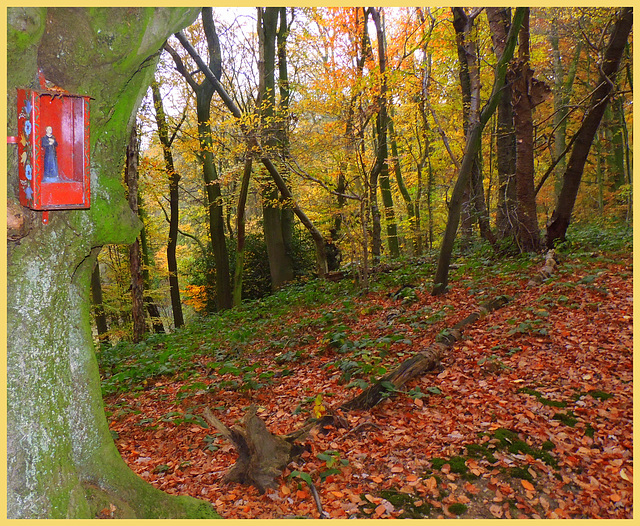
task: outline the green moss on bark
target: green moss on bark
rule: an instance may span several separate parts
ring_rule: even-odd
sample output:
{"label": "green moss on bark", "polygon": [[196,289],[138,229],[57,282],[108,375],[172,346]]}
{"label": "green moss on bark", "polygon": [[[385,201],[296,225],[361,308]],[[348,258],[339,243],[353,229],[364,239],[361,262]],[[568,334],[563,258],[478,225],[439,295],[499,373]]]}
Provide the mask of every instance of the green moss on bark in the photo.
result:
{"label": "green moss on bark", "polygon": [[[127,205],[120,179],[131,118],[148,86],[156,62],[153,57],[167,36],[195,19],[196,9],[143,8],[119,9],[54,8],[44,9],[8,8],[10,46],[8,90],[10,108],[16,108],[15,87],[34,87],[40,66],[49,80],[72,92],[91,95],[92,205],[90,210],[52,211],[48,226],[38,222],[26,237],[8,247],[8,390],[8,517],[13,518],[94,518],[106,509],[119,518],[200,518],[217,516],[210,504],[187,497],[170,496],[152,487],[134,474],[119,456],[110,434],[103,409],[97,364],[92,343],[89,289],[90,276],[99,245],[107,243],[129,243],[136,237],[140,224]],[[8,194],[16,196],[17,161],[9,152],[8,161]],[[9,111],[9,131],[16,131],[15,111]],[[24,212],[38,218],[38,212]]]}

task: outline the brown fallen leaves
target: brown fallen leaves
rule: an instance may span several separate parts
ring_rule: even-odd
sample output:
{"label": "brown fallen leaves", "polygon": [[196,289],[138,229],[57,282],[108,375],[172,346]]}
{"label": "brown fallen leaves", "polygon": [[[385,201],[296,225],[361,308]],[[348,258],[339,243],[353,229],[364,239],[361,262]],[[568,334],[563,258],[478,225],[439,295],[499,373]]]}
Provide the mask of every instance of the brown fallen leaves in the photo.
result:
{"label": "brown fallen leaves", "polygon": [[[632,282],[619,275],[630,270],[630,260],[591,269],[599,275],[594,282],[580,283],[585,273],[562,271],[557,279],[525,291],[526,280],[498,293],[517,294],[519,299],[465,330],[465,338],[445,358],[442,372],[427,375],[406,385],[406,389],[437,387],[442,393],[413,399],[401,394],[369,410],[346,413],[349,429],[330,429],[310,435],[307,451],[285,469],[278,486],[262,495],[254,488],[221,481],[236,457],[232,447],[196,421],[173,421],[168,415],[200,414],[208,406],[228,426],[239,420],[252,402],[272,433],[285,434],[301,426],[309,413],[293,414],[302,400],[321,394],[324,406],[337,407],[356,393],[339,382],[340,369],[329,366],[341,357],[326,345],[323,333],[311,329],[302,348],[303,359],[288,364],[291,373],[256,391],[241,392],[216,388],[217,374],[196,379],[211,387],[184,395],[180,389],[195,380],[153,379],[145,391],[106,400],[111,429],[119,434],[116,443],[125,461],[143,478],[168,493],[187,494],[212,502],[224,518],[320,517],[308,486],[295,472],[308,473],[316,486],[325,512],[332,518],[367,517],[380,518],[401,517],[404,510],[381,496],[382,490],[391,489],[411,496],[414,505],[431,504],[431,517],[456,517],[448,508],[455,503],[467,505],[463,518],[632,518]],[[403,334],[412,344],[402,340],[389,346],[388,365],[399,362],[409,351],[427,346],[443,328],[451,326],[479,303],[462,288],[454,288],[447,296],[435,298],[418,290],[419,301],[408,306],[382,295],[358,298],[358,319],[343,322],[360,335]],[[494,448],[495,463],[484,457],[467,458],[465,465],[472,477],[460,475],[449,462],[434,470],[431,459],[465,455],[465,445],[495,446],[495,431],[509,428],[534,449],[550,442],[557,468],[527,453]],[[404,315],[430,304],[436,310],[451,305],[444,320],[416,328],[389,314],[401,308]],[[262,351],[254,357],[259,366],[256,373],[272,370],[276,351]],[[301,316],[320,316],[320,311],[292,313],[292,321]],[[337,459],[330,467],[327,452]]]}

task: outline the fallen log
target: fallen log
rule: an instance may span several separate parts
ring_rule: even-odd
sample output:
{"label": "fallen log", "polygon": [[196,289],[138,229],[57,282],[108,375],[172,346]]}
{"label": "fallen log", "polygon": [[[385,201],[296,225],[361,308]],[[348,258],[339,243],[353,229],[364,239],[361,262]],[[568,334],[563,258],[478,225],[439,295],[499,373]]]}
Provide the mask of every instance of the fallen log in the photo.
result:
{"label": "fallen log", "polygon": [[506,296],[499,296],[481,305],[478,310],[459,322],[450,329],[443,331],[429,347],[401,363],[397,368],[383,376],[357,396],[341,405],[341,409],[348,410],[361,409],[370,409],[389,396],[393,391],[398,390],[408,381],[436,367],[445,354],[462,337],[462,329],[481,318],[505,305],[510,299]]}

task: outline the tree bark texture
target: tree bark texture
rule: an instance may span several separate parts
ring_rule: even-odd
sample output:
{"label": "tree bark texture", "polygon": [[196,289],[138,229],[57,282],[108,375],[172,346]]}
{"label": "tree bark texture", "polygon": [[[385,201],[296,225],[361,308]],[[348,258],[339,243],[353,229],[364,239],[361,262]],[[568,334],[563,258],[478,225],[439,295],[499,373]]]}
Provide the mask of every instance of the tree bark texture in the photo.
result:
{"label": "tree bark texture", "polygon": [[[17,129],[17,87],[35,87],[39,67],[47,79],[72,93],[91,94],[91,156],[92,200],[90,210],[52,211],[47,225],[41,222],[41,213],[24,209],[26,215],[34,218],[32,231],[18,242],[8,245],[7,270],[7,518],[93,519],[106,507],[118,518],[215,517],[210,504],[187,497],[170,496],[148,484],[131,471],[117,452],[105,417],[91,328],[90,280],[99,246],[106,244],[132,244],[141,226],[127,204],[122,184],[124,154],[134,114],[151,81],[158,52],[168,35],[190,24],[197,15],[197,9],[141,8],[43,8],[11,7],[7,10],[8,123],[9,129]],[[18,159],[10,149],[7,158],[7,188],[10,200],[17,203]]]}
{"label": "tree bark texture", "polygon": [[[513,118],[511,100],[511,86],[506,83],[497,110],[497,132],[496,139],[498,182],[498,200],[496,214],[496,227],[498,238],[503,239],[510,237],[513,231],[513,227],[516,223],[515,215],[516,199],[515,173],[516,153],[516,142],[513,124]],[[503,53],[507,36],[511,23],[510,8],[488,8],[486,10],[491,32],[495,55],[499,60]]]}
{"label": "tree bark texture", "polygon": [[633,8],[626,7],[621,10],[612,30],[600,67],[601,75],[591,98],[588,110],[577,133],[576,139],[564,174],[562,187],[556,203],[556,207],[547,226],[546,243],[549,248],[553,247],[556,243],[565,239],[588,154],[611,94],[615,86],[614,82],[633,22]]}
{"label": "tree bark texture", "polygon": [[[146,333],[144,301],[144,289],[141,252],[139,237],[129,246],[129,254],[133,328],[133,342],[140,342]],[[127,146],[125,174],[128,193],[128,202],[133,213],[138,217],[138,171],[139,149],[136,124],[132,126],[129,142]]]}
{"label": "tree bark texture", "polygon": [[167,261],[169,276],[170,293],[174,322],[174,326],[178,328],[184,325],[176,256],[177,239],[179,224],[179,186],[180,176],[175,170],[164,109],[158,84],[154,81],[152,85],[152,93],[156,115],[158,133],[163,152],[166,170],[169,182],[170,209],[169,222],[169,237],[167,243]]}
{"label": "tree bark texture", "polygon": [[536,207],[534,179],[533,110],[534,105],[531,95],[534,81],[529,59],[529,8],[526,8],[526,16],[520,29],[519,40],[519,58],[507,76],[510,80],[516,142],[516,161],[515,174],[517,203],[515,217],[516,221],[515,234],[518,246],[521,252],[536,252],[540,246],[540,237]]}

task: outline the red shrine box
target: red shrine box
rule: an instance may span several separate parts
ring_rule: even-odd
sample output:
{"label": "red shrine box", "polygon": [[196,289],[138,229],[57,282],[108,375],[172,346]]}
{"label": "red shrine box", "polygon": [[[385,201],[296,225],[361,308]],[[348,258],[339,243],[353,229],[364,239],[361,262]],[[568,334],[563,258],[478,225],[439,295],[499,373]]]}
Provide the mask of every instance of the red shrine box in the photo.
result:
{"label": "red shrine box", "polygon": [[78,209],[90,208],[89,102],[90,97],[42,90],[18,89],[18,130],[19,178],[19,198],[22,205],[35,210]]}

